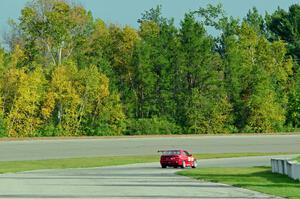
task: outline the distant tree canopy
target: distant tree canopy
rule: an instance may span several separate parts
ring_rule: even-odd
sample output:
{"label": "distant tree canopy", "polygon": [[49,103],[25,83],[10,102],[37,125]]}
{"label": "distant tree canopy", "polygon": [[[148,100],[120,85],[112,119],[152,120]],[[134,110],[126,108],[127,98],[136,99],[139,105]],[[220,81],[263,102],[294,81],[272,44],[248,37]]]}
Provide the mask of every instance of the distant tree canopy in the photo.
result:
{"label": "distant tree canopy", "polygon": [[[107,24],[100,19],[94,19],[91,12],[79,5],[65,0],[32,0],[22,10],[18,22],[11,22],[11,31],[6,35],[5,40],[9,48],[0,49],[0,136],[17,137],[52,136],[161,134],[181,134],[188,133],[199,134],[253,132],[260,133],[292,130],[300,127],[300,73],[299,69],[300,49],[300,30],[298,24],[300,17],[300,5],[292,5],[288,11],[279,8],[272,14],[260,15],[255,7],[241,20],[225,15],[221,5],[210,6],[186,13],[179,26],[174,25],[174,20],[163,17],[160,5],[147,11],[138,20],[139,28]],[[207,30],[210,25],[221,33],[213,38]]]}

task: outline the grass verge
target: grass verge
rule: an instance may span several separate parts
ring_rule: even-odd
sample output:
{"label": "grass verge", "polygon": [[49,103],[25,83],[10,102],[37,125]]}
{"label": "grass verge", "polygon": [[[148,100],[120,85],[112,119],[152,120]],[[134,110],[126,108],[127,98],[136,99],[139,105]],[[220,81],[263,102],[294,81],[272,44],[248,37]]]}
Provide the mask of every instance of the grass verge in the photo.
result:
{"label": "grass verge", "polygon": [[[231,158],[246,157],[263,156],[281,155],[287,155],[292,154],[294,153],[278,152],[276,153],[229,153],[205,154],[193,154],[194,157],[198,159],[208,159],[225,158]],[[294,154],[298,154],[300,153],[296,153]]]}
{"label": "grass verge", "polygon": [[177,172],[177,174],[191,177],[199,180],[203,180],[213,182],[217,182],[227,184],[234,186],[252,190],[273,195],[291,199],[300,199],[300,185],[299,181],[292,180],[286,176],[278,174],[273,174],[270,167],[253,167],[251,168],[204,168]]}
{"label": "grass verge", "polygon": [[[79,158],[62,159],[46,160],[22,161],[18,161],[0,162],[0,173],[11,173],[25,171],[45,169],[57,169],[76,168],[80,168],[99,167],[103,166],[124,165],[129,164],[140,163],[159,162],[159,155],[154,155],[152,156],[119,156],[101,157]],[[289,153],[226,153],[222,154],[193,154],[198,159],[203,159],[224,158],[239,157],[254,156],[277,155],[283,155]]]}
{"label": "grass verge", "polygon": [[294,160],[297,160],[300,164],[300,156],[299,156]]}
{"label": "grass verge", "polygon": [[58,169],[75,168],[79,168],[100,167],[105,166],[122,165],[138,163],[144,163],[158,161],[156,160],[160,157],[156,156],[116,156],[112,157],[102,157],[80,158],[57,159],[45,160],[21,161],[0,162],[0,173],[13,173],[17,172],[34,170],[47,169]]}

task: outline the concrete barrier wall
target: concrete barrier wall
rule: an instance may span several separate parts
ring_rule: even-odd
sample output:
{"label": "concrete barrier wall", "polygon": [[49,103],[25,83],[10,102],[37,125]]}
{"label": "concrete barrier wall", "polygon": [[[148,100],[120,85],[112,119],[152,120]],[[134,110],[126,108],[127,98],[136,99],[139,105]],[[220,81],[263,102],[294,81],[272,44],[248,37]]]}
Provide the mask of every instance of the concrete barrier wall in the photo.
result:
{"label": "concrete barrier wall", "polygon": [[295,161],[288,159],[271,159],[272,172],[281,174],[286,175],[293,179],[298,180],[300,181],[300,164],[296,161]]}
{"label": "concrete barrier wall", "polygon": [[292,178],[300,181],[300,164],[298,163],[294,163],[296,164],[292,164],[293,170],[292,168],[293,171]]}

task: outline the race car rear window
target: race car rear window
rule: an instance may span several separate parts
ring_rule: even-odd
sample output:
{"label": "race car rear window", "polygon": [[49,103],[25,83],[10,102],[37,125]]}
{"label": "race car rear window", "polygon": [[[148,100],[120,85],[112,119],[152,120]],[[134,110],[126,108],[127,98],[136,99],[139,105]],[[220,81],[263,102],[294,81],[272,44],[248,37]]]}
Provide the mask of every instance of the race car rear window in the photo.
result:
{"label": "race car rear window", "polygon": [[180,151],[165,151],[164,150],[163,155],[180,155]]}

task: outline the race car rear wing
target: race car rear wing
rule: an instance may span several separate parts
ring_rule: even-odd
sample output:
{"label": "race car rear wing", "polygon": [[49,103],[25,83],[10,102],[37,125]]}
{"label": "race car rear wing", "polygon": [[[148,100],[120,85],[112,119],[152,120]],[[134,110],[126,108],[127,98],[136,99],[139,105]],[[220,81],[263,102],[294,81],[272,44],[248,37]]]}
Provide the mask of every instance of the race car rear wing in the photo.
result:
{"label": "race car rear wing", "polygon": [[177,149],[172,149],[174,150],[171,149],[169,150],[159,150],[156,152],[160,153],[161,151],[161,153],[169,151],[181,151]]}
{"label": "race car rear wing", "polygon": [[156,152],[161,153],[168,151],[173,151],[171,150],[159,150]]}

